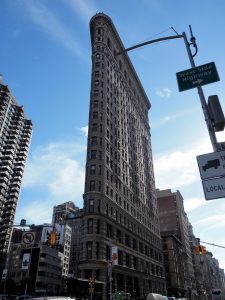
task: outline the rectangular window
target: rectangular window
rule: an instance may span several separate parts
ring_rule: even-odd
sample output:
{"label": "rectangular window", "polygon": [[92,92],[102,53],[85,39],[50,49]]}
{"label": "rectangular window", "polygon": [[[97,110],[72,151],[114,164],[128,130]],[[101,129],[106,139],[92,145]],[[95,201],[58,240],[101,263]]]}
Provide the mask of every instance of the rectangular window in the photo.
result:
{"label": "rectangular window", "polygon": [[126,254],[126,266],[129,267],[130,267],[130,255],[128,254]]}
{"label": "rectangular window", "polygon": [[86,258],[88,259],[92,259],[92,254],[93,242],[87,242],[86,245]]}
{"label": "rectangular window", "polygon": [[90,168],[90,175],[94,175],[96,170],[96,165],[91,165]]}
{"label": "rectangular window", "polygon": [[94,200],[93,199],[89,199],[89,212],[93,212],[94,210]]}
{"label": "rectangular window", "polygon": [[98,190],[100,193],[101,191],[101,181],[99,181]]}
{"label": "rectangular window", "polygon": [[100,232],[100,219],[97,220],[97,224],[96,233],[99,234]]}
{"label": "rectangular window", "polygon": [[97,151],[95,150],[91,150],[91,159],[96,159],[97,157]]}
{"label": "rectangular window", "polygon": [[92,180],[90,182],[90,191],[94,191],[95,189],[95,182],[96,181]]}
{"label": "rectangular window", "polygon": [[94,100],[93,105],[94,108],[97,108],[98,106],[98,100]]}
{"label": "rectangular window", "polygon": [[93,219],[88,219],[88,226],[87,233],[89,234],[93,234]]}
{"label": "rectangular window", "polygon": [[135,257],[133,257],[133,265],[134,269],[138,270],[137,269],[137,258]]}
{"label": "rectangular window", "polygon": [[107,225],[107,237],[112,238],[112,225],[108,224]]}
{"label": "rectangular window", "polygon": [[107,245],[106,248],[106,258],[107,260],[111,260],[111,247]]}
{"label": "rectangular window", "polygon": [[118,264],[121,265],[123,264],[122,259],[122,251],[118,250]]}
{"label": "rectangular window", "polygon": [[97,136],[93,136],[91,139],[91,144],[93,145],[97,145]]}
{"label": "rectangular window", "polygon": [[95,111],[93,113],[93,119],[98,119],[98,113],[99,112]]}
{"label": "rectangular window", "polygon": [[99,259],[99,242],[96,242],[96,259]]}
{"label": "rectangular window", "polygon": [[99,90],[94,90],[94,97],[98,97],[99,95]]}
{"label": "rectangular window", "polygon": [[95,131],[97,131],[97,123],[93,123],[92,125],[92,129],[93,133]]}

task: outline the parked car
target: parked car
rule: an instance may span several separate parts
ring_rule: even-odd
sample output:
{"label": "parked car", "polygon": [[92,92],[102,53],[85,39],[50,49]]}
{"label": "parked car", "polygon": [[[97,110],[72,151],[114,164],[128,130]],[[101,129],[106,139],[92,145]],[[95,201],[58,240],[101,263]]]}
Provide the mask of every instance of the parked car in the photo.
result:
{"label": "parked car", "polygon": [[30,295],[18,295],[16,298],[16,300],[24,300],[32,298],[32,296]]}

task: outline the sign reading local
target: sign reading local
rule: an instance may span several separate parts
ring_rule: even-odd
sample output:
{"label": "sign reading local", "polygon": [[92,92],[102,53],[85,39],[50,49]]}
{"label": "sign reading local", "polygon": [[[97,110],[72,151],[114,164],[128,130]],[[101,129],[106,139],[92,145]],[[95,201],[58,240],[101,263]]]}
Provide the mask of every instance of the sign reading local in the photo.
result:
{"label": "sign reading local", "polygon": [[210,200],[214,199],[223,198],[225,197],[225,177],[221,177],[219,178],[215,178],[208,180],[206,180],[202,181],[204,191],[206,200]]}
{"label": "sign reading local", "polygon": [[197,155],[197,160],[202,181],[205,197],[206,200],[209,200],[221,198],[225,197],[225,151],[216,151],[218,152],[214,152],[198,156]]}
{"label": "sign reading local", "polygon": [[202,181],[203,180],[211,178],[225,176],[225,151],[217,151],[219,152],[215,152],[197,156],[197,160],[201,177]]}
{"label": "sign reading local", "polygon": [[183,91],[194,88],[221,80],[219,78],[219,76],[214,62],[212,62],[189,69],[176,73],[179,91]]}

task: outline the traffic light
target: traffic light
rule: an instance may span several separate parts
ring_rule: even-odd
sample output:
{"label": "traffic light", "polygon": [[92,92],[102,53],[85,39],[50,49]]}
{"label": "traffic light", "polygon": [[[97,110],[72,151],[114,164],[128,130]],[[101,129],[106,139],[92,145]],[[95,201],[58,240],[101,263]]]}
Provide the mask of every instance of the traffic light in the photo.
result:
{"label": "traffic light", "polygon": [[48,243],[51,247],[55,247],[56,245],[56,232],[55,231],[51,231],[48,236]]}
{"label": "traffic light", "polygon": [[205,256],[206,254],[206,247],[202,246],[202,255]]}
{"label": "traffic light", "polygon": [[206,254],[206,247],[205,247],[201,245],[195,247],[195,251],[196,255],[205,256]]}
{"label": "traffic light", "polygon": [[46,231],[46,239],[45,241],[48,245],[49,241],[49,231]]}
{"label": "traffic light", "polygon": [[95,277],[90,277],[89,280],[89,284],[92,288],[94,286],[96,278],[95,280]]}
{"label": "traffic light", "polygon": [[195,250],[196,255],[199,255],[200,253],[199,247],[201,246],[197,246],[196,245]]}
{"label": "traffic light", "polygon": [[56,243],[58,246],[60,239],[60,233],[58,232],[56,232]]}

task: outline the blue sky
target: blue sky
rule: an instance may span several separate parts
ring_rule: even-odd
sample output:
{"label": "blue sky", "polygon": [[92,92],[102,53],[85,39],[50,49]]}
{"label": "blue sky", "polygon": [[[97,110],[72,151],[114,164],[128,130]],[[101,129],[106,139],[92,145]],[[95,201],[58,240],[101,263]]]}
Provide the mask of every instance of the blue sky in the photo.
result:
{"label": "blue sky", "polygon": [[[53,205],[73,200],[77,206],[81,207],[84,184],[84,176],[90,89],[91,59],[89,20],[96,12],[104,12],[111,17],[126,47],[145,41],[174,34],[170,27],[174,27],[178,33],[186,32],[189,38],[188,25],[192,25],[193,32],[196,37],[199,51],[195,59],[196,65],[215,61],[221,81],[203,87],[206,96],[217,94],[225,111],[225,62],[224,58],[225,46],[224,32],[225,24],[224,14],[225,2],[221,0],[213,1],[120,0],[0,0],[0,34],[1,38],[0,55],[0,71],[3,75],[4,83],[8,85],[19,103],[25,107],[25,111],[34,124],[34,130],[19,203],[16,216],[16,223],[23,217],[30,223],[38,224],[51,221]],[[132,51],[129,55],[152,105],[149,115],[151,130],[156,182],[157,188],[177,190],[183,195],[185,208],[196,235],[204,241],[225,246],[225,199],[205,201],[196,159],[197,155],[208,153],[212,150],[198,96],[196,89],[183,92],[178,91],[175,73],[190,68],[190,65],[183,40],[177,40],[163,42]],[[225,249],[205,245],[219,261],[221,267],[225,268]],[[218,136],[218,141],[225,141],[225,135],[223,131]]]}

